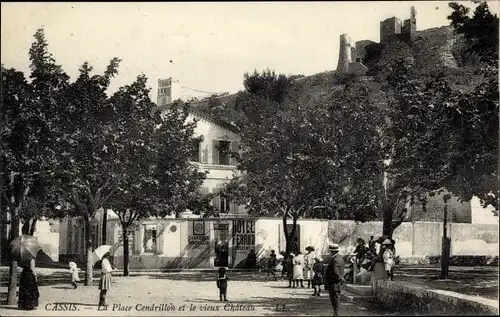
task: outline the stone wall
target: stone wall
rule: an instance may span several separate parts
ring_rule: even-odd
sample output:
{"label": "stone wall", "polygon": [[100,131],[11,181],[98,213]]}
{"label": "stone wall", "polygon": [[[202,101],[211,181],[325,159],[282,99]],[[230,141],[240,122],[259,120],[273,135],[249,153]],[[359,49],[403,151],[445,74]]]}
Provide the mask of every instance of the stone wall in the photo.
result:
{"label": "stone wall", "polygon": [[463,315],[466,311],[468,315],[498,315],[499,312],[498,301],[488,299],[480,297],[467,295],[449,291],[429,289],[415,285],[399,282],[395,282],[381,279],[374,282],[374,293],[376,297],[383,305],[388,307],[403,306],[410,311],[421,314],[425,314],[430,312],[440,315]]}
{"label": "stone wall", "polygon": [[[240,267],[244,265],[246,256],[253,247],[259,259],[265,259],[273,249],[278,253],[286,248],[282,218],[244,218],[224,219],[145,219],[130,229],[130,269],[212,268],[216,267],[216,244],[227,243],[228,252],[227,267]],[[353,252],[358,236],[367,242],[372,234],[376,238],[382,233],[382,222],[355,223],[354,221],[345,221],[310,219],[302,219],[297,222],[298,248],[303,252],[308,245],[313,246],[318,254],[328,257],[327,246],[337,242],[340,246],[340,254]],[[477,260],[477,265],[490,265],[498,261],[498,225],[479,225],[450,223],[448,231],[452,240],[451,247],[452,262],[458,265]],[[402,259],[402,263],[438,263],[441,251],[442,224],[437,222],[405,222],[395,229],[393,238],[396,242],[397,255]],[[114,264],[119,268],[123,267],[123,243],[121,239],[121,229],[116,219],[109,219],[108,223],[107,244],[115,245]],[[144,224],[157,224],[157,252],[144,252]],[[75,258],[79,256],[67,252],[60,259]],[[195,233],[195,222],[202,227]],[[244,228],[236,229],[240,222],[244,224]],[[290,219],[287,224],[292,224]]]}

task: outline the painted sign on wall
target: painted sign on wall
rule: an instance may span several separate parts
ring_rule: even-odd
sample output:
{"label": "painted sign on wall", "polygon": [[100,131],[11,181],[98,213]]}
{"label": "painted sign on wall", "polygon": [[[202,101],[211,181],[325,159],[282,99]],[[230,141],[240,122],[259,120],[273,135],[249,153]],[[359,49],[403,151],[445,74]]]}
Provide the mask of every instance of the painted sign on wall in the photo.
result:
{"label": "painted sign on wall", "polygon": [[255,220],[242,219],[240,220],[233,220],[232,227],[232,231],[233,267],[240,267],[244,265],[247,256],[251,249],[255,249]]}

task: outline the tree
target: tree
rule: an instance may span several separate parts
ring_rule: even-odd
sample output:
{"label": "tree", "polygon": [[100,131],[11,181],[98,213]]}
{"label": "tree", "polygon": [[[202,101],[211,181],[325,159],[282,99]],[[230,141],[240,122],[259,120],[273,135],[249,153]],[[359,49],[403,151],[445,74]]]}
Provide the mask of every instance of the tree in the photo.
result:
{"label": "tree", "polygon": [[[2,173],[1,200],[3,209],[10,214],[11,230],[11,239],[19,235],[19,220],[29,214],[28,203],[36,200],[49,184],[58,161],[58,148],[54,145],[60,123],[59,105],[68,83],[68,77],[55,62],[47,50],[47,43],[45,39],[43,29],[38,29],[34,36],[35,40],[30,49],[29,53],[31,74],[31,83],[27,82],[22,73],[12,69],[7,70],[2,66]],[[15,292],[17,281],[16,269],[17,265],[16,261],[11,261],[8,301],[11,304],[15,302]],[[29,217],[35,219],[41,216],[40,211],[47,211],[44,208]]]}
{"label": "tree", "polygon": [[[300,86],[269,71],[262,74],[247,75],[245,81],[246,90],[237,101],[247,116],[245,124],[241,132],[241,154],[237,154],[238,168],[243,172],[243,176],[235,179],[225,188],[224,193],[238,203],[246,206],[249,213],[253,215],[269,215],[282,217],[287,252],[294,251],[293,239],[295,235],[297,220],[301,217],[324,217],[341,219],[352,217],[359,220],[364,216],[368,219],[370,212],[375,213],[377,201],[373,195],[365,195],[362,188],[372,188],[378,184],[373,180],[379,176],[371,170],[372,162],[368,159],[374,156],[379,157],[377,142],[375,125],[367,125],[368,121],[376,122],[381,119],[373,113],[374,105],[369,101],[367,92],[361,89],[335,92],[318,101],[305,103],[299,99],[301,92]],[[291,232],[287,230],[288,218],[292,220]]]}
{"label": "tree", "polygon": [[63,131],[57,141],[58,146],[62,150],[60,163],[57,168],[57,186],[60,200],[66,202],[65,207],[70,206],[67,210],[68,215],[83,217],[85,228],[86,263],[85,285],[92,285],[92,236],[90,232],[90,221],[95,217],[97,210],[107,202],[117,190],[116,185],[116,180],[120,175],[118,159],[115,155],[119,150],[120,144],[113,142],[114,138],[111,128],[113,120],[113,115],[106,92],[112,77],[117,74],[119,59],[114,57],[110,62],[104,74],[91,76],[92,67],[88,63],[84,63],[80,69],[79,77],[67,88],[64,100],[66,107],[60,111],[65,119],[63,126]]}
{"label": "tree", "polygon": [[476,8],[471,18],[469,15],[471,9],[457,3],[453,2],[448,5],[454,10],[448,17],[456,33],[464,36],[467,46],[467,51],[477,53],[484,62],[491,63],[498,65],[498,49],[499,27],[499,20],[497,14],[493,15],[488,6],[487,2],[481,2]]}
{"label": "tree", "polygon": [[164,216],[173,212],[177,215],[185,209],[191,199],[192,194],[205,178],[205,174],[198,171],[196,167],[189,164],[189,154],[192,150],[194,127],[193,123],[186,123],[187,111],[176,108],[161,116],[159,112],[154,111],[155,105],[149,98],[149,91],[146,87],[146,77],[142,75],[131,85],[123,87],[110,98],[110,107],[114,110],[115,123],[112,128],[114,147],[118,149],[115,155],[121,174],[116,180],[117,191],[105,206],[113,209],[118,216],[121,224],[124,251],[124,277],[129,275],[129,228],[138,220],[151,216]]}

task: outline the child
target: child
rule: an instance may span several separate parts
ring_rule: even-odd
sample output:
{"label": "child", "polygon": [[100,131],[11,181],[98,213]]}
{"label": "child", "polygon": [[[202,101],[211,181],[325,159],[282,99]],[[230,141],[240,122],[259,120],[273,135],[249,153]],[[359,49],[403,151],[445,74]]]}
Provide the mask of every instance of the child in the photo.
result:
{"label": "child", "polygon": [[220,300],[221,302],[224,298],[224,301],[227,301],[226,294],[227,296],[228,277],[227,279],[226,270],[224,267],[220,267],[218,271],[217,286],[219,289],[220,296]]}
{"label": "child", "polygon": [[277,278],[275,274],[275,269],[277,262],[277,257],[274,250],[271,250],[271,252],[268,262],[267,278],[269,278],[269,277],[271,273],[276,281],[277,279]]}
{"label": "child", "polygon": [[74,262],[70,262],[69,265],[69,270],[71,274],[71,282],[75,290],[77,287],[77,282],[79,282],[80,281],[78,272],[79,270],[76,263]]}
{"label": "child", "polygon": [[392,282],[393,278],[394,256],[394,254],[392,246],[392,242],[390,239],[386,239],[382,244],[383,248],[383,259],[386,273],[388,277]]}
{"label": "child", "polygon": [[[302,255],[300,251],[297,251],[297,255],[294,257],[293,262],[294,265],[293,270],[293,287],[300,287],[304,288],[303,281],[304,278],[303,273],[303,268],[304,258],[303,253]],[[300,286],[299,285],[300,282]]]}
{"label": "child", "polygon": [[324,274],[325,268],[324,270],[323,260],[322,260],[319,256],[315,257],[315,262],[312,269],[314,274],[313,277],[313,281],[312,279],[314,291],[313,296],[320,296],[321,285],[325,284],[324,283]]}

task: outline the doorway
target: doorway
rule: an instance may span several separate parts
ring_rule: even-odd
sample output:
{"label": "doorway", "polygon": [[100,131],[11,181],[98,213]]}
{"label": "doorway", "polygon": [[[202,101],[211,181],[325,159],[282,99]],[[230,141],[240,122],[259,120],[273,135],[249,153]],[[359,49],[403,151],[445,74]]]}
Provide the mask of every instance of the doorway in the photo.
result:
{"label": "doorway", "polygon": [[215,248],[214,267],[227,267],[229,262],[229,223],[220,223],[218,224],[214,224],[214,232]]}

